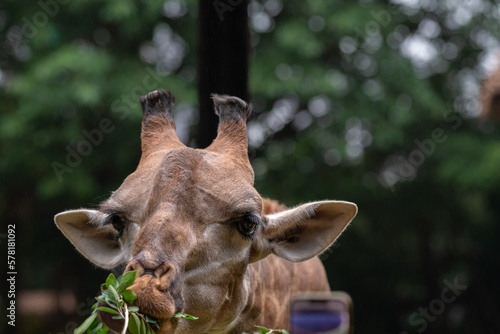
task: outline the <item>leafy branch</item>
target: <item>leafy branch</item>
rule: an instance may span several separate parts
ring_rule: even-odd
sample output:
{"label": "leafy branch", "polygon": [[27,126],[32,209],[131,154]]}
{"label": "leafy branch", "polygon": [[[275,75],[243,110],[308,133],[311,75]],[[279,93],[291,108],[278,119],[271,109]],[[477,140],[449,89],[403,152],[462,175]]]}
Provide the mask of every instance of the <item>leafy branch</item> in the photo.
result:
{"label": "leafy branch", "polygon": [[[101,286],[101,295],[96,297],[97,303],[92,306],[93,313],[74,331],[74,334],[107,334],[109,329],[98,319],[97,314],[98,311],[106,312],[112,314],[112,319],[119,320],[124,320],[124,325],[121,334],[125,334],[128,331],[133,334],[154,334],[159,327],[157,320],[139,312],[138,306],[129,306],[128,304],[135,300],[137,296],[132,290],[128,289],[134,282],[138,271],[131,271],[124,274],[118,281],[112,272]],[[199,318],[183,313],[177,313],[174,317],[195,320]],[[105,302],[109,307],[102,306],[98,307],[98,302]]]}

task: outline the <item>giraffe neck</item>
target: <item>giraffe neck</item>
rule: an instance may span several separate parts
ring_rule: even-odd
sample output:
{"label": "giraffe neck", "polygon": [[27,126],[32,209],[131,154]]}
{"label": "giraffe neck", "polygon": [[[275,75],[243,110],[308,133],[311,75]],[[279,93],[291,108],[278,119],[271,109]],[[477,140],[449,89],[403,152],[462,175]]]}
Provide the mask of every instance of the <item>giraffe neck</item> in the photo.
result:
{"label": "giraffe neck", "polygon": [[297,263],[290,262],[273,255],[271,255],[264,259],[249,265],[248,271],[245,279],[249,281],[249,285],[250,289],[247,304],[240,318],[241,322],[234,332],[239,334],[244,331],[251,332],[255,329],[254,325],[259,325],[275,329],[288,329],[289,325],[289,305],[291,296],[296,293],[310,291],[331,291],[326,276],[325,270],[320,260],[316,257],[308,261]]}

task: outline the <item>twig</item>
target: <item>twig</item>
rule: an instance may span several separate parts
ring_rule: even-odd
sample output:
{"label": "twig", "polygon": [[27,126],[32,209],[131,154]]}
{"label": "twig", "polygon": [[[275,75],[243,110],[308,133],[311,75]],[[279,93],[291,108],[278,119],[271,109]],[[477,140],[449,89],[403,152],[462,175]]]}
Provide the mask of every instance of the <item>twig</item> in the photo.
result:
{"label": "twig", "polygon": [[129,318],[127,305],[128,304],[124,303],[125,312],[124,313],[124,326],[122,331],[121,334],[126,334],[128,326]]}

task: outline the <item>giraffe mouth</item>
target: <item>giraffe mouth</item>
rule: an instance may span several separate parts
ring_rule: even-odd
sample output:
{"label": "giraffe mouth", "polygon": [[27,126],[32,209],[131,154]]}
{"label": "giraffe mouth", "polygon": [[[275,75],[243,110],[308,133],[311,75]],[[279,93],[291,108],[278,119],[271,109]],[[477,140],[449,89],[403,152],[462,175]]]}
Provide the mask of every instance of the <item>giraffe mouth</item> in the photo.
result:
{"label": "giraffe mouth", "polygon": [[131,304],[137,306],[138,306],[141,313],[146,314],[155,318],[162,322],[173,319],[176,313],[182,311],[184,303],[179,289],[177,288],[179,284],[175,281],[167,286],[159,279],[151,275],[143,275],[137,279],[135,283],[129,288],[137,294],[137,299]]}
{"label": "giraffe mouth", "polygon": [[[157,333],[174,333],[178,320],[175,316],[175,314],[182,311],[184,303],[179,289],[177,288],[180,284],[171,284],[167,287],[157,278],[151,275],[147,274],[136,279],[135,283],[129,288],[135,292],[137,299],[128,305],[139,307],[139,312],[143,314],[156,319],[160,328]],[[121,333],[124,325],[124,319],[113,319],[113,314],[101,311],[98,311],[99,318],[108,328],[117,333]],[[99,301],[98,306],[110,307],[105,302]]]}
{"label": "giraffe mouth", "polygon": [[[119,319],[113,318],[114,315],[110,313],[102,311],[98,311],[98,316],[100,321],[107,326],[112,333],[122,333],[125,323],[124,319]],[[140,312],[146,314],[150,317],[157,321],[159,328],[156,332],[156,334],[169,334],[174,333],[177,326],[177,319],[173,318],[169,319],[165,319],[155,318],[153,315],[146,312]],[[111,307],[106,303],[101,301],[98,303],[98,307]],[[126,333],[130,333],[127,329]],[[130,319],[129,322],[130,325]]]}

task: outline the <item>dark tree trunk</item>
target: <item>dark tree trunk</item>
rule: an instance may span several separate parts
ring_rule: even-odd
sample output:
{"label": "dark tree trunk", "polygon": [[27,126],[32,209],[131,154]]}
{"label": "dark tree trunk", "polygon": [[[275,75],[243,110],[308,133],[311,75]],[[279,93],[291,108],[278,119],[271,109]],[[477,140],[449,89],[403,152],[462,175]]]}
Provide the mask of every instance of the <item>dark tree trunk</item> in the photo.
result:
{"label": "dark tree trunk", "polygon": [[210,97],[211,93],[233,95],[248,101],[248,63],[249,45],[248,18],[247,9],[249,0],[199,0],[199,20],[198,81],[200,120],[195,144],[199,147],[207,147],[216,136],[216,131],[218,123],[218,119],[213,110],[213,103]]}

